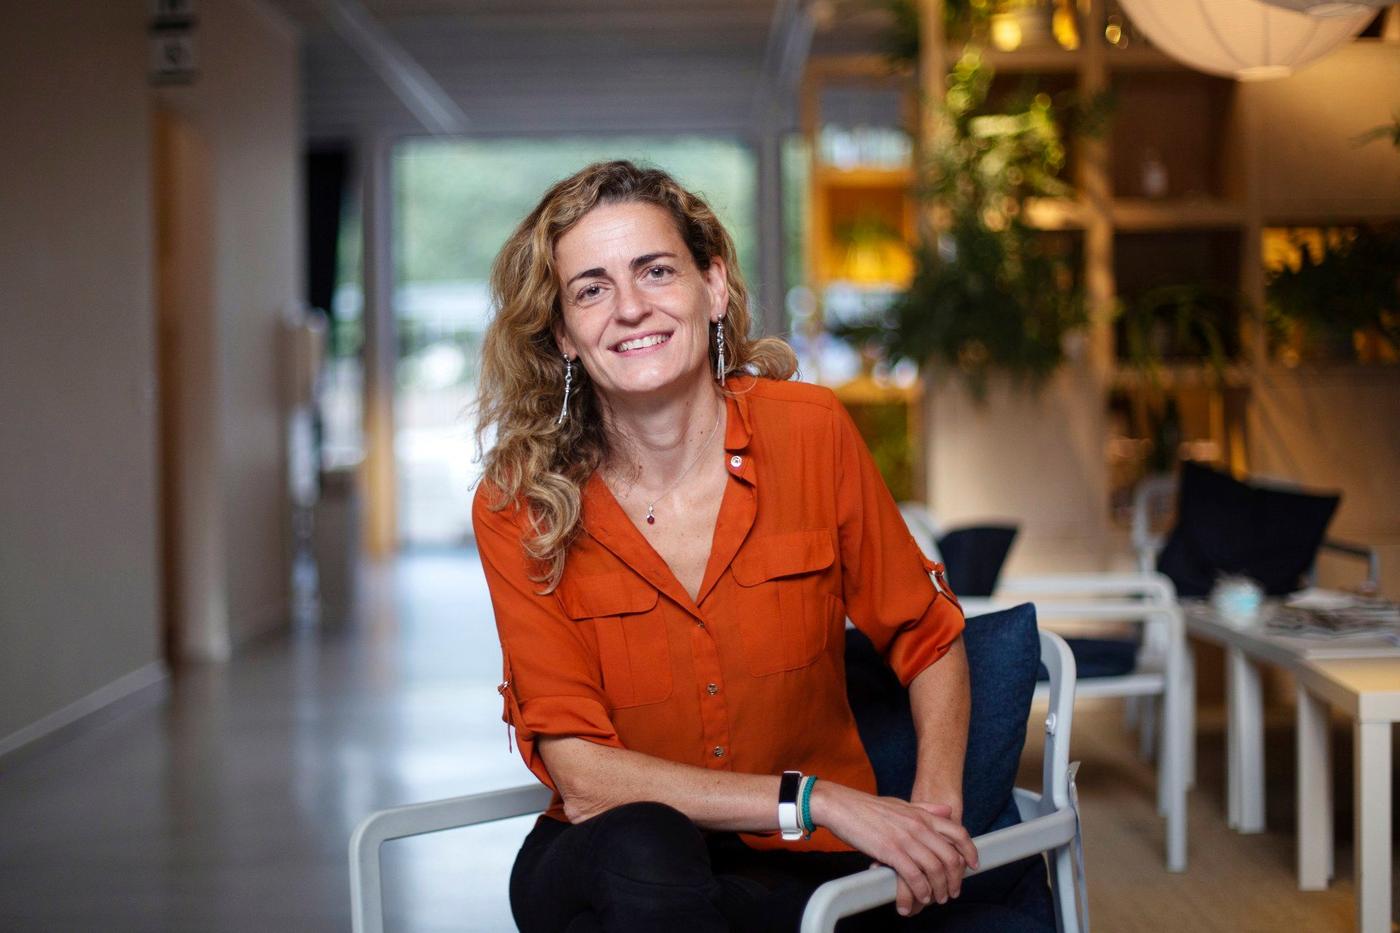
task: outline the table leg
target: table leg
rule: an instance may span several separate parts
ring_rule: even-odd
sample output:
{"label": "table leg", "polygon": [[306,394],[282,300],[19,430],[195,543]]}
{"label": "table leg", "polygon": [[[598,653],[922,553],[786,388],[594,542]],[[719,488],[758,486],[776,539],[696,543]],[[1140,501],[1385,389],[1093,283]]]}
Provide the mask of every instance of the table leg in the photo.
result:
{"label": "table leg", "polygon": [[1357,912],[1357,927],[1360,933],[1390,933],[1391,922],[1391,722],[1357,722],[1355,726],[1355,766],[1354,835]]}
{"label": "table leg", "polygon": [[1300,685],[1296,689],[1297,705],[1297,861],[1298,883],[1300,890],[1321,890],[1327,888],[1331,875],[1332,853],[1334,848],[1333,829],[1333,808],[1329,738],[1329,718],[1327,705]]}
{"label": "table leg", "polygon": [[1263,761],[1263,703],[1260,670],[1242,651],[1232,648],[1227,653],[1229,678],[1228,691],[1232,701],[1232,734],[1228,737],[1233,753],[1229,759],[1235,770],[1232,799],[1236,807],[1236,819],[1232,822],[1241,833],[1259,833],[1265,829],[1265,791]]}

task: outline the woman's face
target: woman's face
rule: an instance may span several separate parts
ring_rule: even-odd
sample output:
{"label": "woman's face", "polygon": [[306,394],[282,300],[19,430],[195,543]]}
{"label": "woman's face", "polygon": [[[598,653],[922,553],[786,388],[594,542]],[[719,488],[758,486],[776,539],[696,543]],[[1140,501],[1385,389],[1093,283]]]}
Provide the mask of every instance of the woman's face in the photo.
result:
{"label": "woman's face", "polygon": [[656,205],[635,202],[597,205],[555,243],[555,257],[563,314],[554,334],[561,351],[582,363],[597,390],[607,399],[634,397],[682,389],[708,376],[709,325],[719,320],[727,306],[727,274],[722,260],[715,258],[705,272],[696,266],[670,214]]}

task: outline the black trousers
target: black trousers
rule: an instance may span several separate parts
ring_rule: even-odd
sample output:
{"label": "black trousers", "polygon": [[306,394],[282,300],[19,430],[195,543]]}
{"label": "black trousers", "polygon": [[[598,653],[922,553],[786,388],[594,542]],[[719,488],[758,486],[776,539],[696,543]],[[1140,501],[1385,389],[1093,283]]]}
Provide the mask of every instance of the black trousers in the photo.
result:
{"label": "black trousers", "polygon": [[[827,880],[865,870],[871,861],[861,853],[758,851],[745,846],[734,833],[703,833],[682,813],[664,804],[643,802],[621,806],[575,826],[542,816],[523,844],[513,868],[510,889],[512,912],[522,933],[795,933],[811,892]],[[960,898],[944,906],[932,905],[912,918],[900,918],[892,904],[846,920],[837,927],[843,933],[938,931],[942,933],[1043,933],[1053,929],[1043,861],[1034,859],[965,880]]]}

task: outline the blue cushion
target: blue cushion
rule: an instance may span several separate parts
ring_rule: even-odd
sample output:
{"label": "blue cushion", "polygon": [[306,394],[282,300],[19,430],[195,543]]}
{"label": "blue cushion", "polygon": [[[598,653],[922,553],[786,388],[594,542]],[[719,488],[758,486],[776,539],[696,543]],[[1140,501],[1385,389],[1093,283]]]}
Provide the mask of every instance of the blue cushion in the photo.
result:
{"label": "blue cushion", "polygon": [[[1122,638],[1085,638],[1071,637],[1065,639],[1075,659],[1077,678],[1081,680],[1101,677],[1122,676],[1134,670],[1139,646],[1138,639]],[[1040,664],[1039,680],[1048,680],[1048,670]]]}
{"label": "blue cushion", "polygon": [[999,576],[1017,534],[1018,526],[988,525],[956,529],[948,532],[937,542],[940,556],[946,567],[947,580],[953,592],[961,596],[990,597],[995,591]]}
{"label": "blue cushion", "polygon": [[[964,824],[972,835],[982,834],[1007,811],[1024,744],[1027,721],[1039,663],[1039,643],[1034,606],[1024,605],[969,619],[963,635],[970,671],[971,709],[964,773]],[[907,693],[864,635],[848,629],[846,650],[847,692],[863,744],[874,768],[879,794],[907,798],[912,789],[916,765],[917,743]]]}
{"label": "blue cushion", "polygon": [[[963,635],[969,663],[971,703],[968,742],[964,771],[964,824],[973,837],[1021,822],[1011,793],[1022,754],[1040,654],[1034,606],[1027,604],[970,619]],[[906,691],[863,633],[847,630],[846,655],[848,697],[875,774],[879,794],[909,798],[915,776],[917,739]],[[1053,911],[1044,858],[1032,856],[964,880],[962,900],[970,912],[966,918],[949,915],[947,927],[962,929],[961,921],[970,921],[969,929],[1053,931]],[[993,928],[981,912],[987,904],[1001,905]]]}
{"label": "blue cushion", "polygon": [[1269,595],[1283,595],[1298,589],[1301,577],[1312,564],[1341,498],[1333,493],[1320,495],[1275,489],[1241,482],[1228,474],[1191,461],[1181,465],[1176,522],[1158,559],[1157,569],[1173,580],[1179,596],[1207,596],[1220,574],[1241,574],[1257,580]]}

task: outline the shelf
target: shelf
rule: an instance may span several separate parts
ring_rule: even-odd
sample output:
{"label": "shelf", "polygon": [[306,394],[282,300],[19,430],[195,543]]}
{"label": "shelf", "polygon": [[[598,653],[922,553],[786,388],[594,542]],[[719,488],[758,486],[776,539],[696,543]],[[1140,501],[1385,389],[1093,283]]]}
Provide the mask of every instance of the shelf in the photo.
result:
{"label": "shelf", "polygon": [[1074,199],[1056,198],[1029,198],[1025,204],[1025,222],[1032,228],[1049,231],[1082,229],[1084,225],[1084,206]]}
{"label": "shelf", "polygon": [[1246,388],[1252,383],[1251,372],[1247,366],[1237,363],[1226,365],[1223,374],[1223,380],[1218,380],[1214,370],[1200,364],[1164,363],[1159,366],[1155,384],[1151,376],[1132,366],[1119,362],[1114,369],[1111,382],[1114,389],[1128,391],[1159,387],[1166,390],[1173,390],[1193,388]]}
{"label": "shelf", "polygon": [[1110,70],[1117,71],[1147,71],[1190,72],[1191,69],[1157,49],[1149,46],[1134,46],[1126,49],[1110,48],[1106,50],[1104,58]]}
{"label": "shelf", "polygon": [[[975,47],[982,61],[1000,74],[1025,73],[1071,73],[1079,68],[1079,53],[1053,46],[1026,47],[1010,51],[1003,51],[993,47],[981,46]],[[968,48],[964,45],[955,45],[948,48],[948,62],[957,62]]]}
{"label": "shelf", "polygon": [[829,165],[817,165],[813,170],[814,179],[820,184],[827,187],[860,188],[910,188],[916,179],[913,169],[908,167],[896,168],[862,167],[844,169]]}
{"label": "shelf", "polygon": [[[1070,50],[1053,46],[1026,47],[1006,52],[986,45],[975,47],[984,62],[1000,74],[1038,73],[1047,74],[1077,72],[1084,58],[1081,50]],[[1189,72],[1189,68],[1157,49],[1149,46],[1139,45],[1124,49],[1109,47],[1104,50],[1104,61],[1110,70],[1123,72],[1144,71]],[[948,47],[949,62],[957,62],[967,49],[967,45],[953,44]]]}
{"label": "shelf", "polygon": [[1112,202],[1112,220],[1117,231],[1134,232],[1192,230],[1242,227],[1246,221],[1244,207],[1236,203],[1212,198],[1170,198],[1157,200],[1119,197]]}

